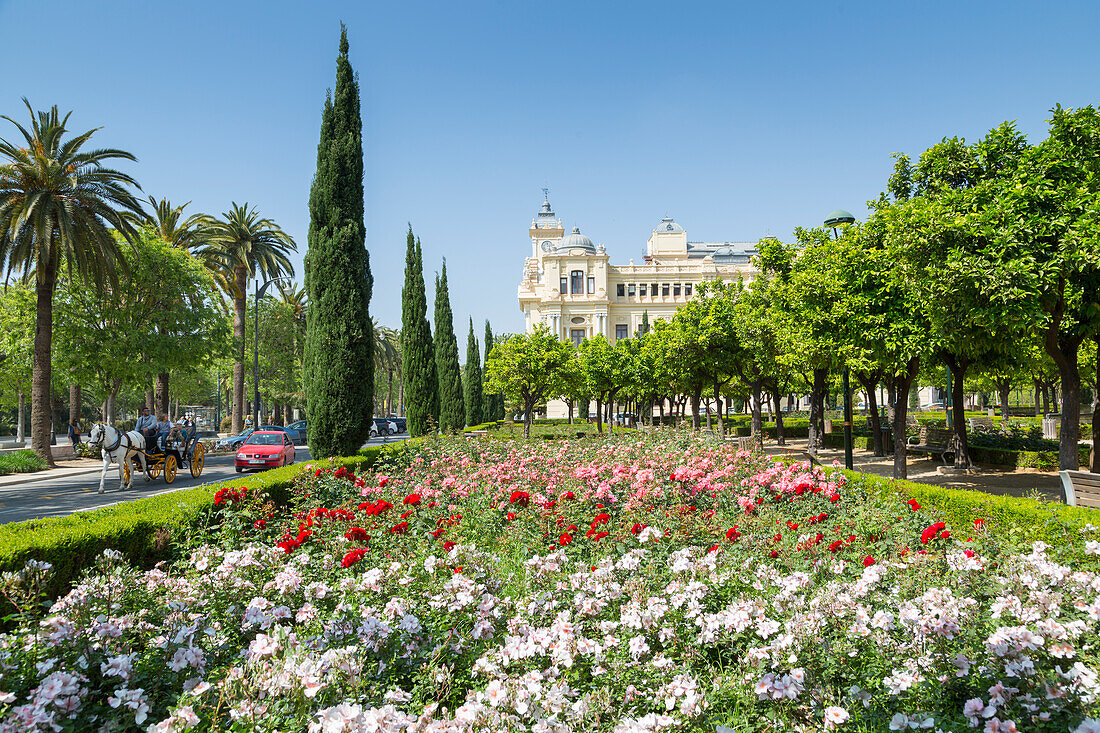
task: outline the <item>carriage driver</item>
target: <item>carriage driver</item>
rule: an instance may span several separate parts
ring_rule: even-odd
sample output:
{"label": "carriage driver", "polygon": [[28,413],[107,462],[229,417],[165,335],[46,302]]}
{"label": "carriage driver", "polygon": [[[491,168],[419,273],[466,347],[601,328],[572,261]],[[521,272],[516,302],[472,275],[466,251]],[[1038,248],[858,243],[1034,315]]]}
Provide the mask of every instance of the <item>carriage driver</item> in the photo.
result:
{"label": "carriage driver", "polygon": [[152,437],[156,432],[156,419],[150,413],[149,408],[142,408],[140,416],[137,421],[134,429],[141,434],[146,441],[146,444],[149,445]]}

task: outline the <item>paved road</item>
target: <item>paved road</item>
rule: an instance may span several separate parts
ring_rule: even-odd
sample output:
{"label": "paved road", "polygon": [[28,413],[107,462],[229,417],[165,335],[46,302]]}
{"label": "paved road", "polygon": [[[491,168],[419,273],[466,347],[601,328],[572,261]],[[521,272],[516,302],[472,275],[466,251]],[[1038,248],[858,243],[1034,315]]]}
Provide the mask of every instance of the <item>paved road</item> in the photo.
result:
{"label": "paved road", "polygon": [[[135,476],[132,490],[119,491],[117,466],[112,465],[107,474],[104,494],[98,494],[100,472],[88,473],[34,481],[0,487],[0,524],[36,518],[67,515],[76,512],[126,502],[159,494],[221,481],[236,475],[233,463],[233,454],[207,454],[203,472],[199,478],[193,478],[187,470],[180,471],[171,487],[164,483],[163,476],[147,483],[141,475]],[[308,446],[296,446],[296,462],[300,464],[311,459]],[[406,439],[407,434],[388,438],[387,443]],[[381,445],[384,439],[376,438],[364,445]]]}

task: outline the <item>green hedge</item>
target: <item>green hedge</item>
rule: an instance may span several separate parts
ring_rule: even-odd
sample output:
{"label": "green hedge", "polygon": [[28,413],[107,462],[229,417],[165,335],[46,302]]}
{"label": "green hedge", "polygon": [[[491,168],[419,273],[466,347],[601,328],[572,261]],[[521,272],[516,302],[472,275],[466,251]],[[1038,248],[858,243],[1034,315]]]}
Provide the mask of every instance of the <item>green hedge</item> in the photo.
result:
{"label": "green hedge", "polygon": [[1080,529],[1090,523],[1096,523],[1100,517],[1097,510],[1081,507],[1070,507],[1060,503],[950,488],[887,478],[853,471],[844,471],[851,481],[861,485],[873,493],[899,493],[908,499],[914,499],[924,507],[932,509],[960,536],[974,531],[974,519],[985,519],[1005,538],[1023,544],[1038,540],[1057,546],[1062,546],[1079,537]]}
{"label": "green hedge", "polygon": [[[294,477],[302,470],[301,464],[271,470],[245,478],[233,478],[219,483],[163,494],[103,508],[75,513],[67,516],[32,520],[0,525],[0,572],[21,570],[30,559],[45,561],[53,565],[47,596],[54,598],[67,591],[107,548],[119,551],[131,562],[141,567],[150,567],[163,560],[172,559],[173,540],[205,528],[216,492],[223,487],[244,487],[265,492],[276,504],[286,504]],[[309,462],[319,467],[345,466],[358,472],[373,465],[384,450],[402,449],[403,442],[387,446],[370,447],[351,457]]]}

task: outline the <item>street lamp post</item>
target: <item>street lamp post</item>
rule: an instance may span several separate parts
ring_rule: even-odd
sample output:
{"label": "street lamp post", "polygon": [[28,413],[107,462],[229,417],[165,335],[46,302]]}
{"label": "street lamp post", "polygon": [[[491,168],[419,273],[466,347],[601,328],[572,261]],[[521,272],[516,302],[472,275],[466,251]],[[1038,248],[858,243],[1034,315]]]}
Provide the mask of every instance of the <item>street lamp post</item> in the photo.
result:
{"label": "street lamp post", "polygon": [[261,287],[259,278],[256,279],[255,301],[254,314],[254,388],[253,419],[252,428],[255,432],[259,427],[259,400],[258,377],[258,335],[259,331],[258,312],[258,306],[259,300],[270,285],[276,282],[289,280],[289,278],[283,277],[278,277],[267,280]]}
{"label": "street lamp post", "polygon": [[[850,369],[846,363],[843,372],[844,418],[843,424],[844,438],[845,468],[849,470],[853,469],[852,423],[853,424],[851,391],[850,386]],[[844,210],[837,210],[828,216],[823,225],[833,229],[834,239],[838,239],[837,227],[855,223],[855,217],[850,213]]]}

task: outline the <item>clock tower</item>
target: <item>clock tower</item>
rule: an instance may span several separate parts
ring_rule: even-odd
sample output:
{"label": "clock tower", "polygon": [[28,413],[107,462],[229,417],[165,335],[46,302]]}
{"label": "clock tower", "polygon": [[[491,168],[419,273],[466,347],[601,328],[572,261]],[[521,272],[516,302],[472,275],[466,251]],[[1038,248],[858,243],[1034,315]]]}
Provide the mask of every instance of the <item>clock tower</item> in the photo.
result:
{"label": "clock tower", "polygon": [[543,188],[544,201],[536,217],[532,222],[529,231],[532,248],[532,257],[541,262],[544,255],[555,250],[561,242],[564,235],[564,231],[561,221],[557,219],[548,200],[548,189]]}

